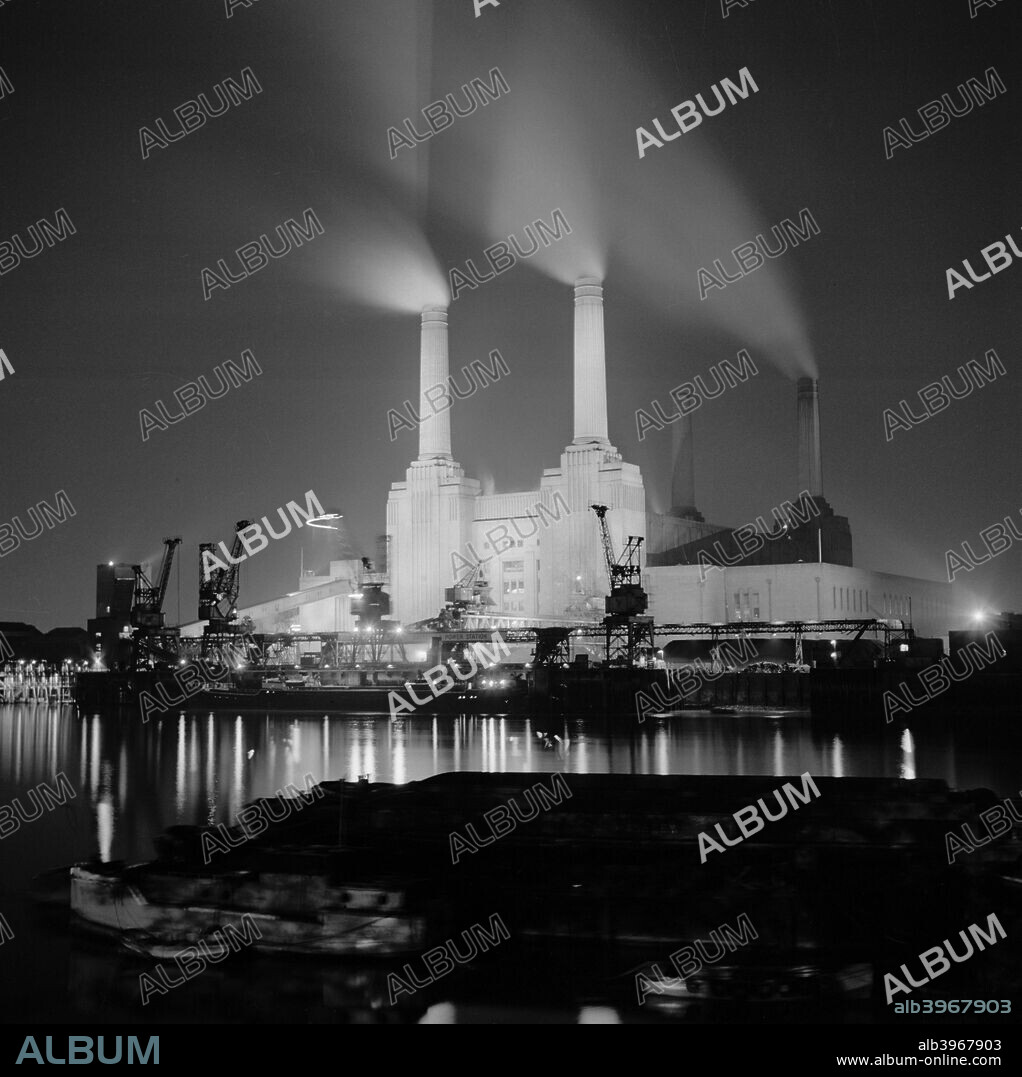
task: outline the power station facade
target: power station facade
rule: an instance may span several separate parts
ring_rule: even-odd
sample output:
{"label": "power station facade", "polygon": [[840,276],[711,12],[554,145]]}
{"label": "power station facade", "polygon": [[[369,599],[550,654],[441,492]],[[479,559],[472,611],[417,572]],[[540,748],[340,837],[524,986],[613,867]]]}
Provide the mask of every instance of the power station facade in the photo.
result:
{"label": "power station facade", "polygon": [[602,619],[609,582],[594,504],[605,505],[613,548],[622,551],[630,535],[643,538],[643,582],[651,597],[649,610],[657,623],[884,617],[911,620],[918,635],[945,636],[959,619],[949,584],[873,572],[853,566],[851,532],[847,518],[836,515],[824,496],[818,382],[804,377],[797,384],[798,476],[800,499],[787,504],[792,511],[771,521],[756,520],[759,539],[750,541],[749,530],[706,522],[696,508],[692,424],[686,415],[677,418],[673,437],[672,508],[667,514],[648,513],[641,469],[625,461],[609,438],[602,281],[588,276],[576,281],[574,292],[573,438],[562,451],[558,466],[545,469],[535,490],[487,495],[452,455],[451,410],[434,411],[426,394],[449,380],[447,308],[426,307],[421,319],[419,452],[400,482],[393,482],[386,507],[392,615],[406,625],[437,617],[450,587],[484,575],[493,604],[487,612],[515,620],[559,622]]}
{"label": "power station facade", "polygon": [[483,496],[480,482],[467,476],[451,452],[450,410],[432,416],[424,394],[433,386],[444,384],[448,376],[448,331],[446,310],[431,307],[422,313],[420,395],[426,417],[419,428],[419,456],[409,465],[404,482],[393,483],[387,507],[387,531],[390,538],[390,583],[395,616],[408,624],[436,616],[443,602],[445,589],[470,575],[480,563],[496,604],[493,612],[526,619],[560,620],[601,618],[609,584],[597,522],[590,508],[593,503],[606,504],[613,542],[619,549],[630,535],[646,535],[645,492],[639,467],[625,462],[608,438],[602,284],[596,278],[581,278],[575,286],[574,387],[573,439],[562,451],[559,466],[545,469],[536,490]]}

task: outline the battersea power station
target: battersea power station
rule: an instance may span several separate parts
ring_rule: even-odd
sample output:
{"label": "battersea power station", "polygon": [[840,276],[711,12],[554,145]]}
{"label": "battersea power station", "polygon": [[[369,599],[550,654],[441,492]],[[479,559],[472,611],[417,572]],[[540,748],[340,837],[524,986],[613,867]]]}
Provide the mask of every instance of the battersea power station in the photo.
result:
{"label": "battersea power station", "polygon": [[[834,512],[824,495],[818,384],[813,378],[798,379],[795,414],[799,455],[790,500],[773,511],[773,518],[738,527],[706,522],[696,506],[691,423],[685,415],[674,416],[671,510],[663,515],[648,512],[642,474],[613,445],[608,427],[603,285],[599,278],[583,277],[574,284],[573,429],[556,465],[545,469],[533,490],[483,495],[480,481],[468,475],[452,453],[451,410],[433,411],[425,394],[449,381],[447,308],[428,306],[421,317],[419,453],[388,494],[386,522],[392,617],[407,625],[436,617],[454,588],[485,581],[491,615],[538,624],[603,618],[610,584],[600,521],[591,506],[602,504],[613,554],[619,557],[631,536],[644,540],[637,553],[651,617],[658,623],[813,620],[883,618],[912,621],[918,636],[943,636],[959,622],[950,584],[892,575],[854,566],[850,521]],[[345,612],[338,607],[331,618],[325,604],[302,613],[303,628],[347,629]],[[323,580],[302,580],[303,589]]]}

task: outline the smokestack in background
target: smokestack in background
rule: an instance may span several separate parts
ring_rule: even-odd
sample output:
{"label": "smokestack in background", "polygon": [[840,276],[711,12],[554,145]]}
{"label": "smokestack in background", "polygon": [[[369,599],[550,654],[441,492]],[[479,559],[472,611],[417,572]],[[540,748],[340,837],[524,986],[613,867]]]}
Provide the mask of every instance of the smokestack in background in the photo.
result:
{"label": "smokestack in background", "polygon": [[575,286],[574,347],[574,445],[595,442],[608,443],[606,376],[602,281],[595,277],[582,277],[577,280]]}
{"label": "smokestack in background", "polygon": [[798,491],[806,490],[814,497],[823,497],[822,474],[822,457],[820,432],[818,379],[804,377],[798,379],[797,386],[798,475]]}
{"label": "smokestack in background", "polygon": [[[449,370],[448,343],[448,312],[445,306],[428,306],[423,309],[421,317],[420,380],[419,415],[422,421],[419,427],[419,460],[451,459],[450,408],[436,412],[426,393],[438,386],[447,387]],[[431,398],[436,401],[440,395],[434,391]]]}
{"label": "smokestack in background", "polygon": [[670,515],[683,518],[702,520],[703,518],[696,508],[694,464],[694,445],[691,416],[682,414],[674,426],[672,436],[672,482]]}

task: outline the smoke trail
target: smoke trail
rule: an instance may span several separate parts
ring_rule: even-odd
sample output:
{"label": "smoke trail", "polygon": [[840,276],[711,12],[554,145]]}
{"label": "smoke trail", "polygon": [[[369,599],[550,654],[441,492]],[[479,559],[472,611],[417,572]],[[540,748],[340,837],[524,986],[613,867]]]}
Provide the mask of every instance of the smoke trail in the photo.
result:
{"label": "smoke trail", "polygon": [[393,206],[377,204],[349,214],[342,225],[341,247],[344,257],[337,260],[330,271],[333,282],[345,296],[370,307],[405,312],[420,312],[424,305],[449,304],[450,296],[447,281],[425,236],[412,219]]}
{"label": "smoke trail", "polygon": [[[432,66],[433,6],[430,0],[375,0],[369,5],[340,4],[318,16],[315,33],[322,36],[332,62],[321,76],[327,105],[336,101],[335,126],[325,159],[344,179],[344,204],[333,260],[322,268],[328,284],[338,289],[342,296],[374,308],[416,313],[425,305],[449,302],[448,282],[424,233],[429,194],[430,143],[416,147],[415,152],[390,156],[387,132],[429,102]],[[309,20],[306,16],[295,27],[305,41],[310,33]]]}
{"label": "smoke trail", "polygon": [[[336,127],[345,137],[332,148],[343,160],[347,214],[340,245],[325,276],[345,297],[375,307],[411,312],[447,299],[448,282],[428,239],[424,222],[443,227],[445,266],[461,265],[482,250],[560,208],[573,233],[540,249],[523,264],[567,285],[582,274],[609,275],[626,291],[685,327],[708,327],[768,356],[786,374],[817,376],[807,327],[789,278],[798,256],[768,263],[736,283],[699,299],[697,272],[779,221],[756,208],[710,148],[726,135],[731,111],[638,160],[634,130],[658,117],[669,123],[671,107],[737,72],[682,60],[664,77],[650,72],[650,51],[619,44],[634,38],[634,15],[606,4],[521,0],[475,21],[459,3],[435,8],[429,0],[376,0],[370,5],[338,5],[322,15],[316,29],[329,41],[321,50],[325,97],[337,102]],[[412,117],[423,130],[420,109],[499,67],[511,90],[428,140],[391,158],[386,131]]]}
{"label": "smoke trail", "polygon": [[495,477],[492,472],[487,469],[480,469],[478,473],[478,480],[481,485],[481,491],[484,496],[489,496],[496,493],[496,484]]}
{"label": "smoke trail", "polygon": [[[522,0],[502,46],[501,68],[512,87],[510,95],[490,105],[485,119],[473,115],[434,151],[434,200],[472,220],[487,246],[559,206],[572,227],[573,235],[539,251],[527,264],[567,284],[586,271],[625,277],[650,305],[686,323],[706,323],[766,352],[785,373],[816,375],[805,321],[781,266],[770,262],[734,286],[699,300],[697,271],[775,224],[756,210],[709,148],[715,136],[710,120],[701,131],[637,159],[635,127],[649,126],[654,115],[670,119],[670,109],[731,72],[688,69],[656,82],[642,71],[647,57],[629,54],[615,43],[626,35],[600,22],[588,5]],[[465,183],[464,159],[472,159],[471,183]]]}

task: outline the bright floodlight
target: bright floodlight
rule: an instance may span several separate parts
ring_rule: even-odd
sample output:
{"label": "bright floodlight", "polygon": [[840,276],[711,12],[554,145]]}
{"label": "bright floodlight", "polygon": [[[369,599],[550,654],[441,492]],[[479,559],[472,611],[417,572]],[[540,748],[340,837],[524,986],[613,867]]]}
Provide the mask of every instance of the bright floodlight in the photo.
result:
{"label": "bright floodlight", "polygon": [[979,611],[974,612],[972,616],[973,621],[978,622],[982,622],[984,619],[984,614],[982,610],[977,610]]}
{"label": "bright floodlight", "polygon": [[337,521],[343,519],[342,513],[330,510],[319,516],[310,518],[306,522],[307,526],[316,527],[327,529],[340,530],[331,521]]}

